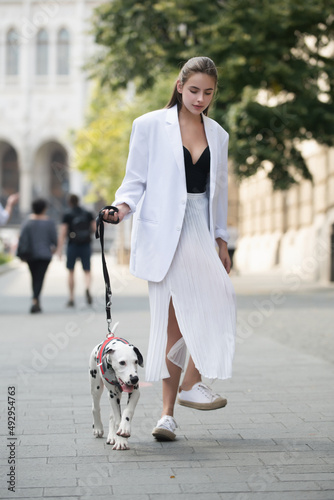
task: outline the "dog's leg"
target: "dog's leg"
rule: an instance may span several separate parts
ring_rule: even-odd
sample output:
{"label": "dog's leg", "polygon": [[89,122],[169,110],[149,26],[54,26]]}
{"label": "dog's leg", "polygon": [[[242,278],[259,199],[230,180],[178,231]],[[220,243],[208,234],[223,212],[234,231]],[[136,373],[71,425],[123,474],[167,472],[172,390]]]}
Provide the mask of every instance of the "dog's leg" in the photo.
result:
{"label": "dog's leg", "polygon": [[126,437],[130,437],[131,433],[131,424],[135,409],[138,402],[140,396],[140,392],[137,384],[132,393],[129,393],[128,398],[127,407],[124,409],[119,427],[117,431],[118,436]]}
{"label": "dog's leg", "polygon": [[109,426],[109,432],[107,442],[107,444],[112,444],[114,450],[124,450],[129,449],[128,442],[126,438],[116,434],[116,430],[119,428],[121,420],[121,407],[120,403],[121,393],[118,389],[116,390],[111,390],[109,394],[110,396],[110,401],[112,410],[110,415]]}
{"label": "dog's leg", "polygon": [[109,431],[107,440],[107,444],[114,445],[116,440],[116,431],[117,425],[120,421],[121,417],[120,396],[119,390],[111,386],[109,393],[109,398],[111,406],[111,411],[109,419]]}
{"label": "dog's leg", "polygon": [[100,402],[104,387],[104,385],[100,373],[100,371],[97,366],[96,359],[96,353],[97,352],[93,351],[90,361],[90,378],[92,401],[93,425],[93,433],[97,438],[101,438],[104,433],[101,417]]}

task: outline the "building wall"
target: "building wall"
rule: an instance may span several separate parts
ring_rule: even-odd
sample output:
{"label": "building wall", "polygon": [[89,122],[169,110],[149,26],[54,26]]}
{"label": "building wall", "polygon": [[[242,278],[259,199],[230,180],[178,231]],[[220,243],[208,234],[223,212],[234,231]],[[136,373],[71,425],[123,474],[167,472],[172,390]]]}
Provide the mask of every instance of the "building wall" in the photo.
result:
{"label": "building wall", "polygon": [[308,142],[303,145],[303,151],[313,177],[313,181],[302,180],[286,192],[273,192],[270,180],[267,179],[265,171],[261,171],[255,176],[242,182],[240,186],[239,198],[240,202],[239,211],[239,224],[240,236],[235,258],[235,262],[238,269],[243,272],[259,272],[279,268],[285,273],[295,274],[309,280],[330,280],[331,242],[332,223],[334,225],[334,150],[320,146],[314,142]]}
{"label": "building wall", "polygon": [[[17,156],[18,180],[21,216],[29,211],[32,198],[36,196],[45,196],[52,202],[55,216],[62,211],[67,192],[71,191],[81,195],[85,194],[87,187],[80,173],[72,169],[72,145],[70,131],[82,127],[89,96],[89,84],[83,67],[94,50],[93,40],[88,33],[89,21],[93,8],[102,1],[88,0],[51,0],[44,2],[33,0],[0,0],[0,182],[2,176],[4,157],[9,150],[14,150]],[[69,74],[57,74],[57,38],[60,29],[66,29],[69,34]],[[36,51],[38,32],[43,29],[47,31],[48,39],[48,70],[46,75],[37,75]],[[9,75],[7,69],[7,36],[10,29],[17,31],[18,39],[19,63],[18,74]],[[6,198],[10,193],[11,188],[1,182],[1,197]]]}

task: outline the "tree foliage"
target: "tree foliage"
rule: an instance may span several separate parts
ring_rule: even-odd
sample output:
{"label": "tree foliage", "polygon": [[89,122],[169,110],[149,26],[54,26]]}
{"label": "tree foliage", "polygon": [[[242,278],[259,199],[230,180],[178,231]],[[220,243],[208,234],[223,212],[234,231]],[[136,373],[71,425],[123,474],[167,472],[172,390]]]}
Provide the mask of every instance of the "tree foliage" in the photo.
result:
{"label": "tree foliage", "polygon": [[330,146],[334,143],[334,110],[333,95],[334,73],[333,50],[334,0],[212,0],[208,2],[196,0],[113,0],[98,7],[93,20],[93,34],[101,49],[92,67],[92,73],[113,90],[126,86],[129,81],[136,80],[139,92],[152,87],[159,76],[162,77],[181,65],[185,60],[196,55],[206,55],[212,58],[219,68],[220,85],[213,116],[230,134],[230,153],[237,175],[242,178],[252,175],[260,168],[266,168],[275,189],[286,189],[301,177],[312,179],[300,149],[301,141],[312,139]]}
{"label": "tree foliage", "polygon": [[145,91],[135,96],[129,89],[125,91],[120,89],[112,93],[107,89],[97,86],[94,92],[84,128],[76,132],[73,137],[75,148],[75,166],[84,173],[92,188],[90,196],[93,201],[101,199],[111,202],[115,192],[121,183],[124,175],[128,152],[130,134],[133,120],[140,115],[151,110],[164,106],[168,99],[172,82],[170,78],[166,80],[157,80],[153,90]]}

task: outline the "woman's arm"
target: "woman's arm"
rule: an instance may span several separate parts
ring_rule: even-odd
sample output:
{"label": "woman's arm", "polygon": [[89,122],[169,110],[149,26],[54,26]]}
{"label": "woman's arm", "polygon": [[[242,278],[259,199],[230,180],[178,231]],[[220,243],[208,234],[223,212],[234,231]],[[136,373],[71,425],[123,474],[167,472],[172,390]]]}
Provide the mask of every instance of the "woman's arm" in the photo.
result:
{"label": "woman's arm", "polygon": [[227,242],[221,239],[222,238],[217,238],[216,241],[218,245],[219,250],[218,255],[219,253],[219,257],[227,272],[228,274],[230,271],[231,267],[231,263],[229,255],[227,246]]}
{"label": "woman's arm", "polygon": [[107,221],[114,222],[121,222],[124,218],[125,216],[129,214],[131,210],[129,206],[125,203],[121,203],[123,204],[117,205],[118,211],[119,212],[114,212],[113,216],[110,212],[112,212],[113,211],[105,210],[103,212],[103,219]]}
{"label": "woman's arm", "polygon": [[143,195],[146,188],[149,157],[148,145],[149,141],[147,135],[147,123],[142,121],[140,118],[134,121],[130,138],[129,153],[127,161],[125,176],[121,185],[115,195],[115,200],[112,204],[121,208],[120,220],[127,215],[136,211],[137,205]]}

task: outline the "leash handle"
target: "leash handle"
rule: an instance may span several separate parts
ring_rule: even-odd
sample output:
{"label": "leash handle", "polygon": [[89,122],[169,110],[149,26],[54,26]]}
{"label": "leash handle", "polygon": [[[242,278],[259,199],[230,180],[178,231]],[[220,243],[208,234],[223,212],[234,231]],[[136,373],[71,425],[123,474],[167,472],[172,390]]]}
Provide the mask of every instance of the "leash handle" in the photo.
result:
{"label": "leash handle", "polygon": [[111,324],[112,320],[111,316],[112,294],[109,275],[107,267],[105,258],[104,245],[104,222],[115,224],[119,224],[119,218],[116,222],[103,219],[104,214],[104,210],[108,210],[109,212],[113,212],[112,215],[116,212],[118,212],[118,208],[114,206],[106,206],[100,210],[96,219],[96,230],[95,235],[96,239],[100,239],[102,259],[103,274],[105,283],[105,291],[106,313],[107,320],[108,332],[107,336],[111,334]]}

